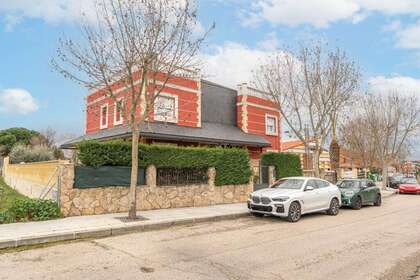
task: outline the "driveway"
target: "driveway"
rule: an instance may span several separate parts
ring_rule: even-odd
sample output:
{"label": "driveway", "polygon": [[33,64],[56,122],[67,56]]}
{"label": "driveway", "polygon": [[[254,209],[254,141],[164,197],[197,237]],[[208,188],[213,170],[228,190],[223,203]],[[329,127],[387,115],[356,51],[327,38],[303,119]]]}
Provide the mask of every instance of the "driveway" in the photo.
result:
{"label": "driveway", "polygon": [[361,210],[342,209],[338,217],[333,217],[322,214],[304,216],[300,222],[292,224],[280,219],[267,217],[261,218],[248,217],[236,220],[201,224],[188,227],[177,227],[166,230],[133,234],[94,240],[63,244],[50,247],[0,255],[0,279],[254,279],[397,279],[420,279],[419,267],[420,241],[420,196],[394,196],[385,200],[382,207],[366,207]]}

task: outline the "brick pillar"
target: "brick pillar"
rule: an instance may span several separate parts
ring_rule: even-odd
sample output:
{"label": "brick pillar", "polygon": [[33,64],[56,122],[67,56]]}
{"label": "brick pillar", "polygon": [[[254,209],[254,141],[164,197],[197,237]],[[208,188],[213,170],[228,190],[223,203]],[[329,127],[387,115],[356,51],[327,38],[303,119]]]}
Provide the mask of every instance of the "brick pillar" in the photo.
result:
{"label": "brick pillar", "polygon": [[156,188],[156,178],[157,174],[156,167],[153,165],[149,165],[146,169],[146,181],[147,187],[154,188]]}

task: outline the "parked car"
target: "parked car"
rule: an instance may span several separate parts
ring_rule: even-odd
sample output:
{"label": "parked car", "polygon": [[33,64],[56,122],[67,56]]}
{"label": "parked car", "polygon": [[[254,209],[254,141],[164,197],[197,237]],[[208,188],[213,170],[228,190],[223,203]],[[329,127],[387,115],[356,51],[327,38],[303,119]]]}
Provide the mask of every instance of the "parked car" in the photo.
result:
{"label": "parked car", "polygon": [[398,189],[399,185],[404,177],[402,174],[398,174],[388,177],[388,184],[387,184],[389,188],[391,188]]}
{"label": "parked car", "polygon": [[408,193],[419,194],[420,194],[420,185],[414,177],[409,177],[411,178],[403,178],[398,190],[400,194]]}
{"label": "parked car", "polygon": [[381,206],[382,202],[382,198],[380,188],[376,186],[372,180],[364,179],[346,179],[337,183],[341,193],[342,206],[348,206],[358,210],[364,205],[372,204],[376,206]]}
{"label": "parked car", "polygon": [[341,195],[337,186],[332,184],[327,181],[316,178],[308,177],[291,177],[278,180],[278,181],[268,188],[259,190],[254,192],[249,195],[248,204],[248,208],[251,213],[256,216],[273,215],[271,216],[285,217],[290,222],[298,222],[302,214],[325,211],[330,215],[338,215],[341,204]]}

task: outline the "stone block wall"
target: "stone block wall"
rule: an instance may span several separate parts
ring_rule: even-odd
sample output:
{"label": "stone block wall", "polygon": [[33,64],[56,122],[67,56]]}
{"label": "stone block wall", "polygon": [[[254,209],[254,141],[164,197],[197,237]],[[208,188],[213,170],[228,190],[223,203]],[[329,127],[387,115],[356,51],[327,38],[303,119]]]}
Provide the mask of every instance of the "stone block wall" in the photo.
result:
{"label": "stone block wall", "polygon": [[[156,168],[150,165],[146,170],[147,185],[137,187],[137,210],[145,210],[184,207],[204,206],[220,204],[246,202],[248,194],[253,191],[253,185],[251,179],[248,184],[242,185],[237,185],[215,186],[214,183],[216,172],[214,168],[209,168],[208,173],[209,180],[207,184],[180,186],[156,186]],[[61,169],[60,206],[63,214],[67,216],[102,214],[128,211],[128,198],[129,188],[116,186],[87,189],[81,189],[73,188],[74,180],[74,165],[70,164],[62,164]]]}

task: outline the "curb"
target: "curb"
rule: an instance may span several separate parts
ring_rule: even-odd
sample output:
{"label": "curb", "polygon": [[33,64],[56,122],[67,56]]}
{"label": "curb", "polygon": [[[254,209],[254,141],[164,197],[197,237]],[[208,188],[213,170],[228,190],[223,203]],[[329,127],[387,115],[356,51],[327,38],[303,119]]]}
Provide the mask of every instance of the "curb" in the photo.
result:
{"label": "curb", "polygon": [[87,229],[70,231],[58,232],[34,236],[27,236],[14,239],[8,239],[0,240],[0,250],[5,249],[15,248],[23,246],[44,244],[62,241],[66,241],[79,240],[91,238],[100,238],[128,234],[138,232],[144,232],[160,230],[178,226],[193,225],[208,222],[212,222],[226,220],[230,220],[248,216],[248,211],[244,212],[229,214],[224,214],[213,216],[177,219],[168,221],[162,221],[154,223],[138,224],[126,224],[119,226],[115,226]]}

